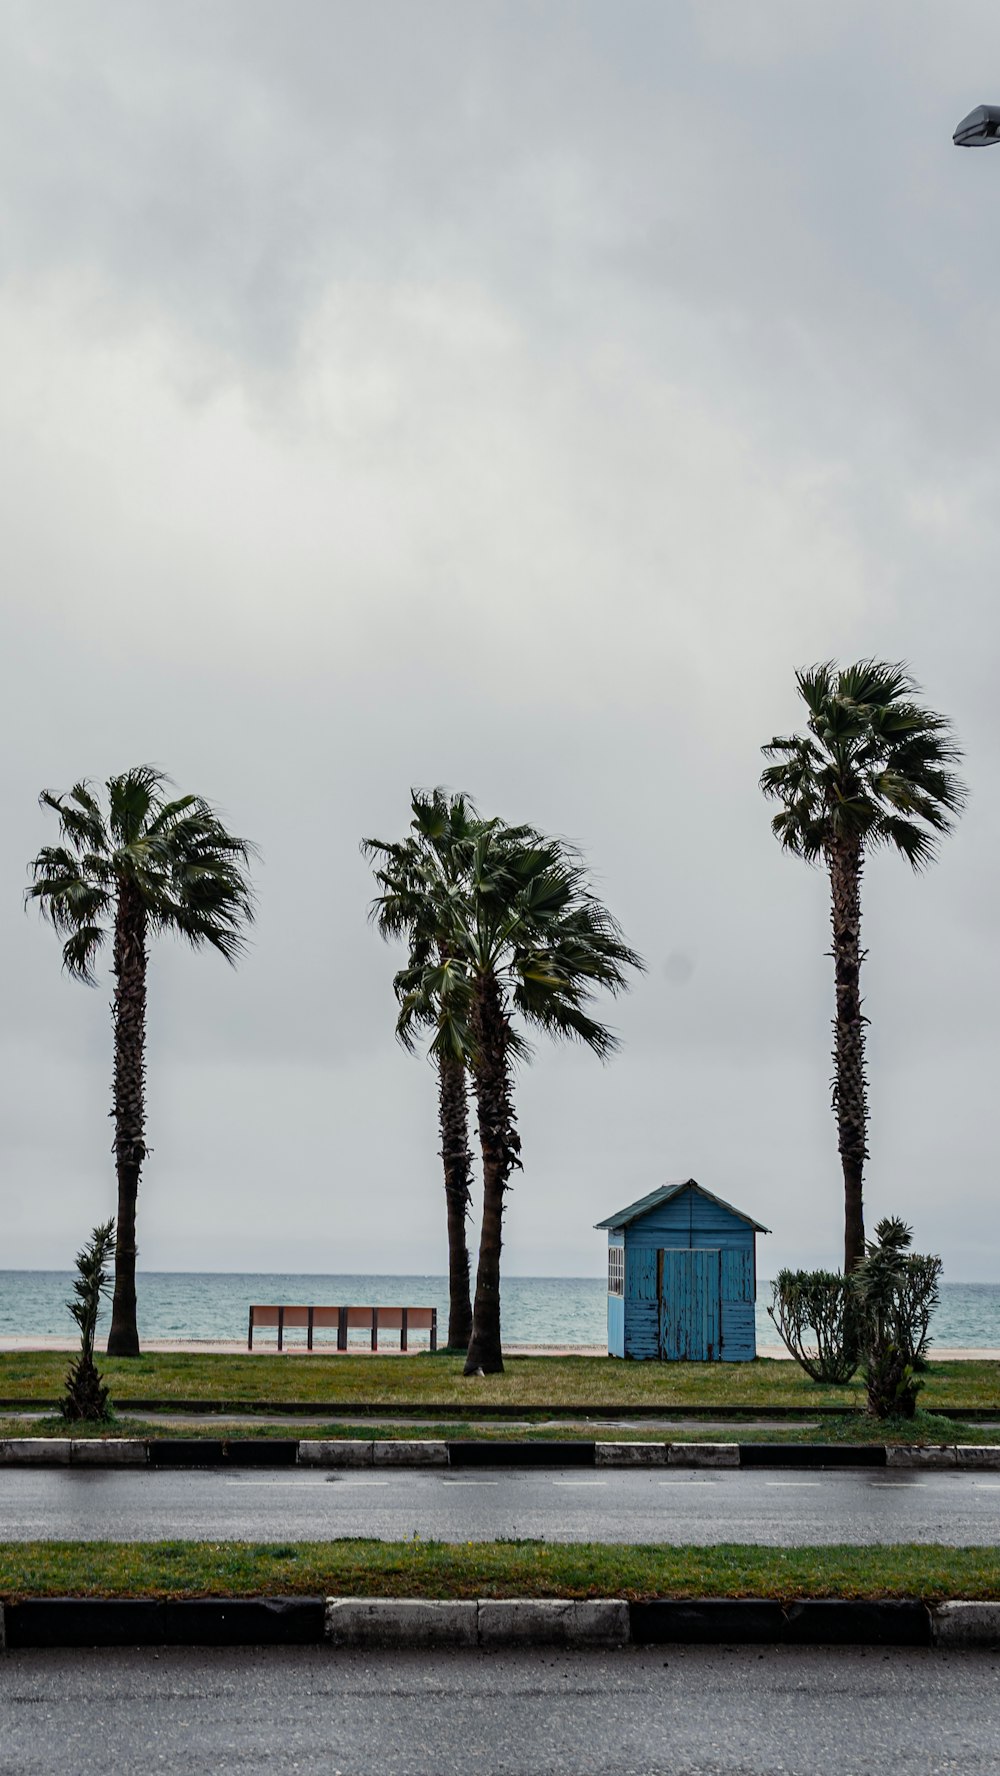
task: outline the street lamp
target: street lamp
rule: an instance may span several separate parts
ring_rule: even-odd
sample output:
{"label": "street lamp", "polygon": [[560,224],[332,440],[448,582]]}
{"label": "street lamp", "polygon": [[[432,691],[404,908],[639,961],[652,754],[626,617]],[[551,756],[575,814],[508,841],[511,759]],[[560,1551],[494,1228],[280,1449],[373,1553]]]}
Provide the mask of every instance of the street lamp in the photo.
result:
{"label": "street lamp", "polygon": [[1000,142],[1000,106],[982,104],[975,108],[959,123],[954,132],[953,139],[955,145],[963,147],[985,147]]}

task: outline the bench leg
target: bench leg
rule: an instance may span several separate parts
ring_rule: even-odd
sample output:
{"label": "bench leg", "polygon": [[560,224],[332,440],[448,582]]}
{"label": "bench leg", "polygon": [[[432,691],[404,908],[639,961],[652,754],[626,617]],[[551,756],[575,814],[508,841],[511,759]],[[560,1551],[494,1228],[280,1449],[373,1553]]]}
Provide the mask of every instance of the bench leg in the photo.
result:
{"label": "bench leg", "polygon": [[310,1353],[313,1349],[314,1319],[314,1309],[311,1305],[308,1309],[307,1344],[307,1348]]}
{"label": "bench leg", "polygon": [[401,1322],[400,1349],[404,1352],[408,1350],[408,1311],[405,1307],[402,1309]]}
{"label": "bench leg", "polygon": [[279,1306],[278,1313],[278,1325],[277,1348],[280,1353],[283,1349],[284,1306]]}
{"label": "bench leg", "polygon": [[347,1324],[347,1311],[345,1307],[339,1308],[338,1323],[337,1346],[338,1351],[346,1351],[348,1347]]}
{"label": "bench leg", "polygon": [[371,1348],[372,1352],[377,1352],[378,1348],[378,1308],[373,1306],[372,1313],[371,1342]]}

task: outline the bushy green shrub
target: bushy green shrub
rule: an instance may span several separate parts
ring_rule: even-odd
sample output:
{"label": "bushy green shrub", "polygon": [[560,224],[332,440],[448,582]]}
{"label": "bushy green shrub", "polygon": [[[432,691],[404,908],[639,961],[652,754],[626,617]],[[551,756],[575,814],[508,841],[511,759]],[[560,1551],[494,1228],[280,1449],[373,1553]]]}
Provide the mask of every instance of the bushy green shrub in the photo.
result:
{"label": "bushy green shrub", "polygon": [[897,1330],[902,1347],[918,1371],[925,1368],[931,1316],[939,1305],[942,1262],[939,1256],[906,1252],[897,1286]]}
{"label": "bushy green shrub", "polygon": [[767,1310],[788,1350],[809,1376],[817,1382],[843,1384],[850,1380],[858,1366],[857,1342],[852,1319],[852,1297],[842,1274],[823,1270],[810,1271],[782,1269],[772,1284],[772,1301]]}

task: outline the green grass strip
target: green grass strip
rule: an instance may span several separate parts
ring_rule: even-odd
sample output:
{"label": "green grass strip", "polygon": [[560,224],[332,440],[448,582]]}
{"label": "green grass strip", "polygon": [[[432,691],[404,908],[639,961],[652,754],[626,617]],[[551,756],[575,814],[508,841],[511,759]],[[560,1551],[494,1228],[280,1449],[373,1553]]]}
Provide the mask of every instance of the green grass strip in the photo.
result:
{"label": "green grass strip", "polygon": [[[465,1377],[461,1356],[416,1354],[407,1357],[193,1353],[156,1353],[133,1359],[97,1358],[114,1400],[123,1407],[132,1399],[251,1401],[277,1406],[284,1402],[321,1402],[347,1409],[352,1403],[482,1409],[497,1406],[543,1411],[548,1407],[613,1408],[626,1411],[631,1404],[676,1409],[689,1405],[734,1410],[780,1406],[806,1410],[821,1405],[863,1408],[865,1388],[858,1378],[844,1388],[814,1384],[794,1362],[763,1358],[749,1363],[632,1363],[576,1356],[508,1358],[503,1376]],[[992,1408],[1000,1407],[1000,1364],[992,1360],[932,1362],[921,1397],[921,1407]],[[66,1352],[0,1352],[0,1398],[30,1402],[60,1397],[69,1358]]]}
{"label": "green grass strip", "polygon": [[906,1544],[872,1547],[844,1545],[782,1549],[732,1543],[707,1548],[582,1544],[565,1545],[526,1541],[452,1544],[414,1540],[403,1544],[357,1539],[276,1545],[235,1542],[84,1543],[48,1541],[0,1545],[0,1597],[9,1602],[25,1596],[176,1597],[318,1594],[440,1598],[511,1597],[762,1597],[913,1598],[927,1600],[1000,1598],[1000,1549]]}

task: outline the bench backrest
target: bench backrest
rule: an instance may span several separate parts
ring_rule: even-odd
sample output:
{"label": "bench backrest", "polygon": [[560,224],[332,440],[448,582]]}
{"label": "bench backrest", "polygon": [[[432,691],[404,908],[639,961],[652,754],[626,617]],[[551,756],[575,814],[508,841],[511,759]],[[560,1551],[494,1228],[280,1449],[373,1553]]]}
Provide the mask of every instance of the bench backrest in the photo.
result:
{"label": "bench backrest", "polygon": [[255,1327],[278,1327],[280,1312],[285,1328],[307,1327],[312,1312],[314,1328],[339,1326],[341,1312],[346,1311],[348,1326],[353,1329],[370,1329],[374,1312],[378,1314],[379,1326],[397,1331],[402,1325],[402,1314],[407,1313],[409,1330],[430,1330],[436,1310],[429,1307],[373,1306],[348,1306],[344,1311],[338,1306],[318,1306],[296,1305],[251,1304],[250,1311]]}
{"label": "bench backrest", "polygon": [[282,1351],[285,1330],[306,1329],[308,1350],[314,1349],[314,1331],[322,1328],[337,1329],[339,1350],[346,1350],[349,1330],[370,1331],[372,1349],[377,1351],[379,1331],[399,1331],[401,1350],[407,1350],[409,1333],[423,1331],[429,1332],[431,1350],[436,1349],[437,1331],[437,1309],[428,1307],[388,1306],[347,1306],[292,1304],[251,1304],[249,1310],[248,1346],[252,1351],[254,1330],[261,1328],[277,1328],[278,1349]]}

